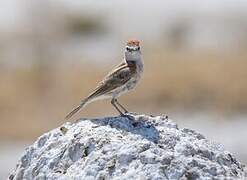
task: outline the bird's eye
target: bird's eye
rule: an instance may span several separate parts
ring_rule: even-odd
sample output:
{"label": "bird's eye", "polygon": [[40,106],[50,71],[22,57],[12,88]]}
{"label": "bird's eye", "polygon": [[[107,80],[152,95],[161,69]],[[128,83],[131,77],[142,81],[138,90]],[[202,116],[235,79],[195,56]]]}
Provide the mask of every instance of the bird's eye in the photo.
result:
{"label": "bird's eye", "polygon": [[140,50],[140,47],[138,47],[137,50]]}
{"label": "bird's eye", "polygon": [[130,51],[132,50],[128,47],[126,47],[127,52],[128,51]]}

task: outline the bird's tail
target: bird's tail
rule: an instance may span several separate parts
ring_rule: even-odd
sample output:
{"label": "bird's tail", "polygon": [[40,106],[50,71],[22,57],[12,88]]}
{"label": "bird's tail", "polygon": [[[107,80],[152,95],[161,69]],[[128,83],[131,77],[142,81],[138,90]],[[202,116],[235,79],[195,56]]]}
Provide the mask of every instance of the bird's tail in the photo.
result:
{"label": "bird's tail", "polygon": [[82,108],[85,106],[89,99],[87,98],[81,102],[80,105],[79,105],[70,112],[65,118],[65,120],[68,120],[70,118]]}

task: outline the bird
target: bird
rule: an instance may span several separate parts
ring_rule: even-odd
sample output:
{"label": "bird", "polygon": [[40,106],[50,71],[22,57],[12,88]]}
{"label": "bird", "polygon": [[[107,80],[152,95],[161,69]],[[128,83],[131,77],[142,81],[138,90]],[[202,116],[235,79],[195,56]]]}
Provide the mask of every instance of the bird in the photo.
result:
{"label": "bird", "polygon": [[70,118],[86,105],[94,101],[104,99],[111,99],[111,103],[115,109],[119,112],[121,116],[125,116],[128,111],[124,106],[120,104],[117,98],[123,94],[131,90],[136,86],[140,79],[143,72],[143,66],[142,55],[140,47],[140,41],[136,39],[131,39],[127,41],[124,53],[124,57],[122,62],[118,65],[110,72],[109,72],[92,92],[81,101],[79,105],[72,110],[67,116],[66,114],[65,120]]}

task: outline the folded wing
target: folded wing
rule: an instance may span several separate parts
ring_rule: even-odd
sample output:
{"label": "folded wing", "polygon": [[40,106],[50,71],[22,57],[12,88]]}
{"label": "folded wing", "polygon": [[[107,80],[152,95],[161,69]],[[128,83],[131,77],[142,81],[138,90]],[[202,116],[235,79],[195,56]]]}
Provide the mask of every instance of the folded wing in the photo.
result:
{"label": "folded wing", "polygon": [[113,71],[111,72],[105,77],[103,81],[99,83],[99,84],[96,88],[88,97],[89,99],[94,98],[107,93],[125,84],[125,83],[131,79],[131,73],[130,69],[126,63],[122,63]]}

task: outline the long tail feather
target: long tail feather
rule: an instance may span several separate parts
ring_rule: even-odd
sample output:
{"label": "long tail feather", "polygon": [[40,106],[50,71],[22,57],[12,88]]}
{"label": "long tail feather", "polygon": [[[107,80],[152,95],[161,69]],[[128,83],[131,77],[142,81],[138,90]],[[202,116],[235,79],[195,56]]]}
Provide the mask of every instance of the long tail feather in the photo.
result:
{"label": "long tail feather", "polygon": [[85,101],[82,101],[80,105],[73,109],[65,118],[65,120],[68,120],[69,119],[75,114],[86,104],[87,100],[83,100]]}

